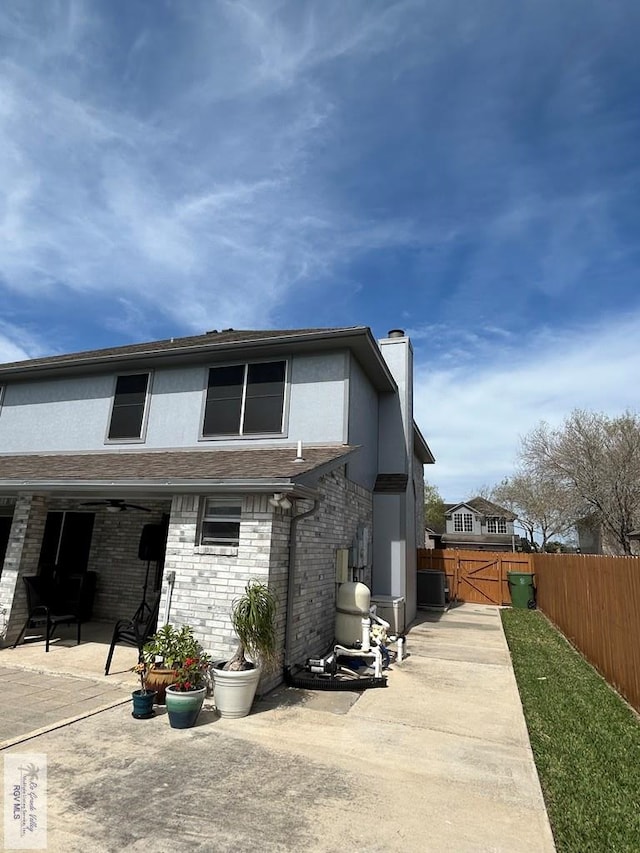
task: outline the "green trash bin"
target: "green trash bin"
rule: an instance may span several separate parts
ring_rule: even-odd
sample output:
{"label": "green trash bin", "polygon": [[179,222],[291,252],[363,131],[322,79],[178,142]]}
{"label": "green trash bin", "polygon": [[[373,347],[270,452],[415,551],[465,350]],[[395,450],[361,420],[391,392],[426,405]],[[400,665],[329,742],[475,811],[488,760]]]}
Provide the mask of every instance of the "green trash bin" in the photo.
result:
{"label": "green trash bin", "polygon": [[535,607],[535,598],[534,577],[534,573],[514,572],[508,572],[507,576],[512,603],[513,608],[528,609]]}

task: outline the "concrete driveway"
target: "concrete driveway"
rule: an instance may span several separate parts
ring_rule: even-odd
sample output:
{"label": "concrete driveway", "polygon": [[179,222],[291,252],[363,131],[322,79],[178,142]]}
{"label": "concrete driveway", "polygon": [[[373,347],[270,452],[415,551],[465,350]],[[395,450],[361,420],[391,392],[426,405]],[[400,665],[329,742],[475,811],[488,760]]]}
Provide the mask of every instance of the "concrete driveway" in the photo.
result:
{"label": "concrete driveway", "polygon": [[[408,636],[408,658],[389,673],[389,687],[357,694],[301,691],[283,687],[256,704],[249,718],[221,721],[209,702],[194,730],[172,730],[163,711],[149,721],[134,721],[126,703],[5,748],[4,753],[45,752],[48,762],[48,850],[105,853],[113,851],[211,851],[215,853],[268,853],[278,851],[362,851],[368,853],[387,851],[494,851],[540,853],[554,848],[497,608],[466,604],[443,614],[422,614]],[[0,652],[0,667],[7,662]]]}

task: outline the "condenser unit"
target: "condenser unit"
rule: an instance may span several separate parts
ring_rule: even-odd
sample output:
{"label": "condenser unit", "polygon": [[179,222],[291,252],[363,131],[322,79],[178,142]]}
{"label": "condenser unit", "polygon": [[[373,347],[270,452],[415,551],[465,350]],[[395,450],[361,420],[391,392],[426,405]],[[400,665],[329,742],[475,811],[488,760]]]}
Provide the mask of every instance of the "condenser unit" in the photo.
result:
{"label": "condenser unit", "polygon": [[431,570],[417,571],[417,606],[422,609],[445,610],[449,608],[449,591],[447,585],[446,575],[444,571]]}

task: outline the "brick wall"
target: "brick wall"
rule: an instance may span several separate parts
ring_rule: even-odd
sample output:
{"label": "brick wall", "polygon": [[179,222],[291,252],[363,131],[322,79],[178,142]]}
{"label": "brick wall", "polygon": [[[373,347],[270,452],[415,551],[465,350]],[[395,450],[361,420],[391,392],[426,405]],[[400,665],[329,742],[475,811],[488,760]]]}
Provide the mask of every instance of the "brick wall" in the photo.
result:
{"label": "brick wall", "polygon": [[19,497],[16,502],[9,541],[0,580],[0,639],[14,640],[21,628],[27,616],[27,606],[25,589],[21,579],[24,575],[32,575],[37,573],[42,537],[48,508],[46,498],[36,495]]}
{"label": "brick wall", "polygon": [[[178,495],[173,498],[165,562],[165,573],[175,570],[176,578],[170,602],[169,622],[176,625],[189,624],[194,627],[194,632],[205,648],[217,659],[228,658],[237,646],[229,617],[232,601],[243,591],[248,579],[252,577],[268,581],[271,561],[271,533],[273,514],[266,495],[247,495],[243,497],[239,548],[234,548],[196,545],[199,503],[198,496]],[[161,621],[167,604],[168,587],[165,583],[160,609]]]}
{"label": "brick wall", "polygon": [[[277,631],[280,645],[284,649],[291,512],[271,507],[267,495],[247,495],[243,496],[239,548],[198,546],[196,542],[199,507],[199,496],[177,495],[173,498],[164,572],[176,571],[173,592],[165,582],[160,610],[162,624],[169,594],[169,622],[176,625],[191,624],[198,638],[215,659],[227,659],[237,647],[230,621],[231,603],[243,591],[249,577],[267,581],[278,597]],[[323,653],[333,639],[335,614],[335,549],[352,545],[358,525],[372,523],[372,502],[370,493],[347,480],[342,468],[322,478],[318,486],[321,497],[316,513],[298,524],[292,632],[292,662],[303,662],[309,655]],[[280,679],[280,666],[276,674],[262,682],[262,690],[272,686]],[[301,512],[313,505],[308,502],[297,502],[296,511]]]}
{"label": "brick wall", "polygon": [[[88,569],[98,574],[93,614],[95,620],[115,621],[120,618],[130,618],[141,603],[147,565],[146,561],[138,559],[138,549],[144,524],[159,524],[164,513],[170,513],[170,502],[144,501],[138,502],[152,511],[129,510],[112,514],[99,508],[96,513]],[[156,562],[150,562],[147,602],[153,595],[156,567]],[[52,502],[50,509],[57,508]],[[72,509],[68,504],[63,508]]]}
{"label": "brick wall", "polygon": [[[291,663],[304,663],[307,657],[322,654],[327,650],[334,637],[336,584],[335,579],[335,551],[339,548],[350,548],[360,524],[372,525],[372,493],[346,479],[343,467],[321,477],[318,487],[321,497],[316,513],[299,523],[296,550],[295,596],[291,632]],[[362,578],[363,582],[371,585],[370,566]]]}

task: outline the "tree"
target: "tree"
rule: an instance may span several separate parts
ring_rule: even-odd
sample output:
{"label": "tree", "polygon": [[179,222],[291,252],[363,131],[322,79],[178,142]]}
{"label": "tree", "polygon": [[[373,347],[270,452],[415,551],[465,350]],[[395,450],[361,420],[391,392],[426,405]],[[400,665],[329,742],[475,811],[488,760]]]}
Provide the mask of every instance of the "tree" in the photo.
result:
{"label": "tree", "polygon": [[616,552],[630,555],[631,549],[627,534],[639,526],[640,518],[640,416],[627,411],[621,416],[612,418],[604,414],[575,410],[559,429],[551,429],[548,424],[542,423],[522,440],[521,458],[527,472],[556,484],[557,488],[566,491],[574,508],[574,518],[592,516],[602,528],[603,537]]}
{"label": "tree", "polygon": [[575,525],[575,512],[573,500],[570,490],[564,485],[553,478],[536,471],[523,468],[513,476],[504,480],[491,490],[491,500],[512,511],[518,516],[518,524],[524,529],[527,539],[533,550],[538,549],[537,537],[541,540],[540,546],[543,551],[551,538],[566,536]]}
{"label": "tree", "polygon": [[436,532],[440,532],[444,531],[445,525],[445,507],[444,502],[437,489],[434,485],[425,482],[424,487],[425,519],[425,525]]}

